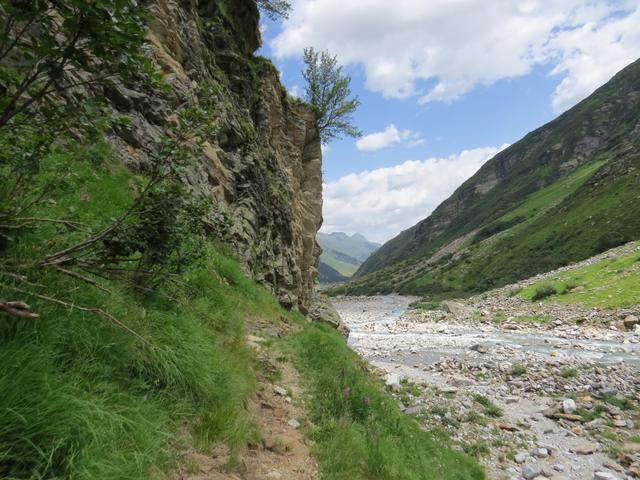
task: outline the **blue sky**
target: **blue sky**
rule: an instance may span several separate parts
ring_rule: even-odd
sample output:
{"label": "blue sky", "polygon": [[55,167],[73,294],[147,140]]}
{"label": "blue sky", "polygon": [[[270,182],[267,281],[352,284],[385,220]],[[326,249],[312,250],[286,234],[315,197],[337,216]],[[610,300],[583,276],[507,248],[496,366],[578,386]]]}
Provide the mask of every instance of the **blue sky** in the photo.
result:
{"label": "blue sky", "polygon": [[294,0],[290,18],[282,22],[265,21],[263,28],[264,45],[259,53],[272,59],[281,72],[283,82],[293,94],[303,94],[301,51],[308,45],[334,53],[352,79],[352,91],[363,102],[353,120],[366,136],[358,142],[350,138],[332,142],[324,151],[323,166],[325,188],[324,231],[359,232],[376,241],[385,241],[423,218],[495,153],[556,116],[582,99],[640,54],[640,0],[629,1],[581,0],[531,0],[519,2],[496,0],[491,5],[477,0],[395,0],[351,0],[347,8],[343,0]]}

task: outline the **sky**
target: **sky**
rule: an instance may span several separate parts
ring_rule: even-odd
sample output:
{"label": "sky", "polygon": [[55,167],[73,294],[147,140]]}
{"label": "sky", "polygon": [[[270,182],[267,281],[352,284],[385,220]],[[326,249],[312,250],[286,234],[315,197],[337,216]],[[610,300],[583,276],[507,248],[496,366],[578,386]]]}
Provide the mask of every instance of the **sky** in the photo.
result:
{"label": "sky", "polygon": [[335,54],[345,73],[351,77],[351,90],[362,102],[354,117],[354,123],[363,133],[363,137],[336,140],[323,147],[324,209],[323,232],[361,233],[371,240],[384,242],[426,217],[480,166],[500,151],[579,102],[640,55],[640,0],[293,0],[289,18],[278,21],[262,20],[263,46],[258,54],[270,57],[281,73],[281,79],[292,95],[304,97],[302,51],[309,46]]}

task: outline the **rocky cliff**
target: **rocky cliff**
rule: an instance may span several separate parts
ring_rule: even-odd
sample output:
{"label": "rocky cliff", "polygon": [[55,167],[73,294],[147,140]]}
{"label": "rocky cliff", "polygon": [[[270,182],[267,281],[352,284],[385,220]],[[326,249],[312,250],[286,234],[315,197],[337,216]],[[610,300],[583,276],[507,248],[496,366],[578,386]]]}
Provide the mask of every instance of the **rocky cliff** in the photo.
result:
{"label": "rocky cliff", "polygon": [[283,305],[305,311],[310,307],[320,251],[314,237],[321,224],[322,200],[321,151],[314,114],[308,106],[288,96],[278,77],[278,73],[268,60],[253,55],[260,45],[259,14],[255,0],[155,0],[146,3],[149,11],[148,54],[162,74],[168,88],[155,90],[119,83],[101,92],[117,112],[129,119],[111,137],[127,164],[143,170],[159,140],[176,121],[176,110],[192,107],[199,108],[210,116],[214,131],[200,152],[198,165],[189,169],[185,179],[191,189],[214,200],[216,213],[211,219],[212,233],[230,244],[248,273],[273,290]]}

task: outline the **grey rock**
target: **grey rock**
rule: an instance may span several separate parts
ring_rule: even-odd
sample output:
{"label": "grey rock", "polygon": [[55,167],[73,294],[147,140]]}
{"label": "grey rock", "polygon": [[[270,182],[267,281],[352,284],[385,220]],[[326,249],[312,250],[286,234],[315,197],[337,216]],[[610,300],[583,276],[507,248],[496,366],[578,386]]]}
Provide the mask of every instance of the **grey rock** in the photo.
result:
{"label": "grey rock", "polygon": [[516,454],[514,460],[517,462],[515,463],[523,464],[527,460],[528,456],[526,453],[522,452]]}
{"label": "grey rock", "polygon": [[474,311],[473,309],[461,303],[452,301],[444,301],[441,303],[441,307],[445,312],[450,313],[458,317],[464,318],[472,316]]}
{"label": "grey rock", "polygon": [[522,476],[527,480],[531,480],[540,477],[543,473],[542,467],[537,463],[525,465],[522,469]]}

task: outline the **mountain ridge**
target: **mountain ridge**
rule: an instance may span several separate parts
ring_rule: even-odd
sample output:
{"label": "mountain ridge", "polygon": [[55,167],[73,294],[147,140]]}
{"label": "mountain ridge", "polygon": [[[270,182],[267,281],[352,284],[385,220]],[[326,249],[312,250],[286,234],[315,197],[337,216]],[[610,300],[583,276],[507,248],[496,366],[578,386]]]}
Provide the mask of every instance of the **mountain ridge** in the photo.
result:
{"label": "mountain ridge", "polygon": [[333,283],[346,281],[357,269],[380,245],[374,242],[369,241],[364,235],[357,233],[350,235],[343,232],[339,232],[325,233],[319,232],[316,237],[319,244],[323,251],[320,258],[320,263],[319,278],[321,283]]}
{"label": "mountain ridge", "polygon": [[[466,181],[429,216],[386,243],[359,268],[348,291],[355,293],[372,293],[396,291],[416,294],[453,295],[480,291],[590,256],[605,247],[635,239],[640,233],[633,192],[637,186],[638,148],[640,133],[640,61],[636,61],[621,71],[589,97],[554,120],[535,130],[485,163],[476,174]],[[512,258],[507,249],[500,252],[498,248],[518,248],[507,241],[510,234],[529,246],[519,251],[524,256],[544,252],[544,257],[527,266],[525,260]],[[531,199],[542,190],[567,183],[546,201]],[[583,210],[592,203],[598,220],[590,220]],[[523,232],[535,237],[536,229],[550,235],[549,239],[524,237]],[[573,230],[562,228],[563,216],[571,217]],[[535,210],[527,210],[526,203],[536,201]],[[578,241],[577,231],[588,232]],[[578,172],[586,167],[591,177]],[[607,222],[615,222],[614,228],[606,228]],[[573,175],[581,180],[565,181]],[[519,209],[525,215],[511,215]],[[481,257],[489,260],[482,266]]]}

